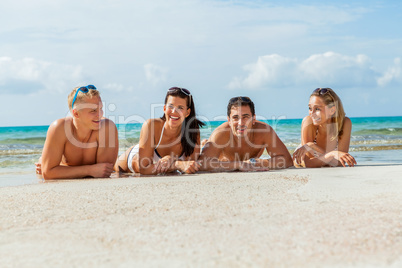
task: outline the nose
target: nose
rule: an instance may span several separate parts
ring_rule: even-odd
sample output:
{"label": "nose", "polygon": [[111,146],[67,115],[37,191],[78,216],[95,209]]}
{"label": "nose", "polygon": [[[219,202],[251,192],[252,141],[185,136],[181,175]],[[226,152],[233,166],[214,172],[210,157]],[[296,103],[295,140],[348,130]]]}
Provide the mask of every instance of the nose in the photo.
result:
{"label": "nose", "polygon": [[243,125],[245,123],[245,119],[244,118],[240,118],[239,121],[239,125]]}

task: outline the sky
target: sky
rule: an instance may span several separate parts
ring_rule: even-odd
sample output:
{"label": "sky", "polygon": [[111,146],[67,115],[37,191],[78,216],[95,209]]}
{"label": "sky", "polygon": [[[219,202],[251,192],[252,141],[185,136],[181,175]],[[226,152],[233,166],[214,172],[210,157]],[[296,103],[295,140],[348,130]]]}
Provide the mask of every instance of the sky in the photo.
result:
{"label": "sky", "polygon": [[67,96],[74,87],[94,84],[100,91],[104,105],[105,116],[120,124],[142,122],[151,117],[160,117],[167,88],[174,86],[187,88],[193,94],[197,115],[203,120],[225,120],[227,101],[233,96],[249,96],[256,104],[256,113],[260,119],[301,118],[308,114],[308,102],[311,92],[318,87],[331,87],[341,98],[348,117],[379,116],[402,116],[402,21],[401,17],[402,1],[397,0],[381,1],[284,1],[170,0],[134,1],[124,0],[1,0],[0,5],[0,81],[0,126],[19,126],[48,125],[56,119],[68,116]]}

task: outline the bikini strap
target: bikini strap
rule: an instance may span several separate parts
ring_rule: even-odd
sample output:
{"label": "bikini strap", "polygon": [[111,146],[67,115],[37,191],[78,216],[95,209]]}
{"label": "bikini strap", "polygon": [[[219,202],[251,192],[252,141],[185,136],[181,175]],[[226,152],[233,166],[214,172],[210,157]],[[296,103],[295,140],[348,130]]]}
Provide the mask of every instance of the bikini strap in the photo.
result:
{"label": "bikini strap", "polygon": [[164,130],[164,129],[166,122],[165,122],[162,128],[161,135],[158,143],[155,148],[155,151],[157,149],[161,142],[163,136]]}
{"label": "bikini strap", "polygon": [[318,134],[318,128],[317,126],[316,133],[315,137],[313,141],[316,145],[316,142]]}

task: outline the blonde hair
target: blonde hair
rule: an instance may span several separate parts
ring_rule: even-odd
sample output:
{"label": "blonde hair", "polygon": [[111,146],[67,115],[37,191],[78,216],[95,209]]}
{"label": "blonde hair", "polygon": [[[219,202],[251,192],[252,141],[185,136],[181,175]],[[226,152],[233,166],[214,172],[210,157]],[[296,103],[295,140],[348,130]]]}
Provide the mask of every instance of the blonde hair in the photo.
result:
{"label": "blonde hair", "polygon": [[346,115],[341,101],[338,95],[330,88],[316,88],[318,89],[314,90],[310,97],[315,96],[319,97],[324,101],[325,105],[329,107],[330,108],[335,106],[336,111],[335,112],[335,113],[331,119],[331,121],[335,127],[334,132],[333,130],[334,134],[331,138],[331,140],[335,140],[337,138],[341,138],[341,137],[343,133],[343,127],[345,116]]}
{"label": "blonde hair", "polygon": [[[78,92],[74,105],[78,103],[81,103],[85,97],[91,98],[100,96],[100,94],[98,90],[94,89],[88,89],[88,93],[84,93],[81,91]],[[77,91],[80,87],[75,87],[70,93],[68,97],[68,103],[69,109],[73,110],[72,104],[74,97]]]}

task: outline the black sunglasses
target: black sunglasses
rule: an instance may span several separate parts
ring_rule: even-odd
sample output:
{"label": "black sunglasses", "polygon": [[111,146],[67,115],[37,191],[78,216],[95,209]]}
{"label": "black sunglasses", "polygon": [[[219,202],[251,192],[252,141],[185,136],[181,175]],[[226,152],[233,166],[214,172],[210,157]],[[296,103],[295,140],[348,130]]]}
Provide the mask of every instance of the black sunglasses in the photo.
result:
{"label": "black sunglasses", "polygon": [[330,92],[330,88],[318,88],[314,90],[313,93],[318,93],[320,95],[324,95],[329,92]]}

